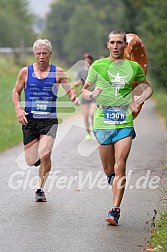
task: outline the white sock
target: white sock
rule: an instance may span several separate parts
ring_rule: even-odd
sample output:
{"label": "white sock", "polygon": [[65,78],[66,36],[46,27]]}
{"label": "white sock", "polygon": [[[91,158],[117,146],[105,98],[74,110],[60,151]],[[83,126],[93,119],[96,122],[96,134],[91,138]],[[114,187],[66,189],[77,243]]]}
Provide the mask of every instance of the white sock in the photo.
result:
{"label": "white sock", "polygon": [[39,188],[42,192],[43,191],[43,187],[42,189],[39,185],[37,188],[37,191]]}

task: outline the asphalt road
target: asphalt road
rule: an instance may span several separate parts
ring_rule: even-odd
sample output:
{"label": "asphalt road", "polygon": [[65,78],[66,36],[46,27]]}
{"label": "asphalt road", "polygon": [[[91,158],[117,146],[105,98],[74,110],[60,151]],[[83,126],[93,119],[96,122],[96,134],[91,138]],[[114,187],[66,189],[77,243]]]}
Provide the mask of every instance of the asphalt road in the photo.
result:
{"label": "asphalt road", "polygon": [[30,168],[25,166],[23,155],[23,148],[22,144],[0,154],[0,173],[1,181],[0,186],[1,196],[0,219],[0,251],[5,252],[107,252],[137,252],[142,251],[142,246],[147,243],[149,236],[155,209],[159,212],[164,208],[162,199],[163,195],[163,188],[167,183],[167,172],[161,168],[165,157],[167,144],[163,124],[156,112],[154,103],[149,99],[146,103],[140,115],[135,121],[135,127],[137,136],[133,143],[127,166],[127,175],[128,179],[123,201],[121,207],[121,218],[117,227],[111,226],[105,222],[105,218],[108,211],[112,206],[111,201],[112,194],[111,189],[107,186],[106,179],[103,173],[95,139],[88,141],[84,140],[85,132],[83,125],[83,118],[81,114],[76,115],[62,123],[59,127],[56,141],[54,146],[52,158],[53,164],[52,172],[48,179],[46,186],[46,191],[47,203],[34,203],[34,195],[37,179],[38,168]]}

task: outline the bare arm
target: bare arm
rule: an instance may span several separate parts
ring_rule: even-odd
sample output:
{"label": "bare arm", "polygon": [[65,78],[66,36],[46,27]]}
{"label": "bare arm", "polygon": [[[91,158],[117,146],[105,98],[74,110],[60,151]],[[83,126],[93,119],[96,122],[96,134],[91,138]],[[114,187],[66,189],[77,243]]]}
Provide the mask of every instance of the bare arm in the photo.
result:
{"label": "bare arm", "polygon": [[130,107],[132,111],[136,112],[140,111],[141,107],[144,103],[145,99],[146,100],[152,95],[153,91],[148,81],[145,79],[146,80],[141,83],[137,83],[139,84],[132,90],[132,100],[130,104]]}
{"label": "bare arm", "polygon": [[12,99],[15,109],[16,115],[18,119],[18,121],[22,124],[26,124],[27,122],[26,115],[25,117],[25,112],[21,107],[20,103],[21,99],[21,93],[25,86],[25,81],[27,77],[27,68],[25,67],[21,69],[18,75],[18,77],[16,81],[15,86],[12,92]]}
{"label": "bare arm", "polygon": [[75,84],[74,86],[77,86],[82,85],[86,82],[82,79],[79,79]]}
{"label": "bare arm", "polygon": [[139,84],[139,85],[143,91],[141,95],[135,95],[134,98],[136,104],[139,105],[141,104],[149,98],[150,98],[153,92],[152,88],[147,79],[144,79],[146,80]]}
{"label": "bare arm", "polygon": [[83,98],[88,99],[86,100],[91,100],[91,98],[96,99],[97,96],[102,92],[102,88],[100,87],[96,88],[92,91],[89,91],[88,89],[90,85],[88,84],[90,83],[85,83],[82,89],[82,94]]}
{"label": "bare arm", "polygon": [[74,104],[76,105],[80,105],[80,103],[78,97],[76,95],[75,91],[71,86],[69,83],[67,76],[65,74],[64,70],[61,68],[57,67],[57,70],[56,75],[58,76],[56,76],[58,83],[62,83],[61,84],[69,97]]}

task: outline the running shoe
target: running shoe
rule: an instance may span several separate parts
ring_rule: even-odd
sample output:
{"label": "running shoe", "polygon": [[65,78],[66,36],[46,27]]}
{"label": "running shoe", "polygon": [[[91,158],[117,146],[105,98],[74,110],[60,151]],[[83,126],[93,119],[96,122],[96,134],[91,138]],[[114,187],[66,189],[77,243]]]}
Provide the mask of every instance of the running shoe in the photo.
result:
{"label": "running shoe", "polygon": [[86,140],[91,140],[91,134],[89,133],[87,133],[85,139]]}
{"label": "running shoe", "polygon": [[107,176],[107,180],[108,184],[112,186],[115,175],[115,173],[113,173],[109,176]]}
{"label": "running shoe", "polygon": [[116,226],[118,225],[118,221],[120,217],[120,208],[115,207],[113,208],[108,213],[108,217],[107,215],[106,221],[110,224]]}
{"label": "running shoe", "polygon": [[36,202],[46,202],[47,201],[45,195],[44,191],[40,189],[37,189],[35,193],[35,198]]}
{"label": "running shoe", "polygon": [[33,164],[33,166],[35,166],[36,167],[40,165],[41,163],[40,158],[38,161]]}

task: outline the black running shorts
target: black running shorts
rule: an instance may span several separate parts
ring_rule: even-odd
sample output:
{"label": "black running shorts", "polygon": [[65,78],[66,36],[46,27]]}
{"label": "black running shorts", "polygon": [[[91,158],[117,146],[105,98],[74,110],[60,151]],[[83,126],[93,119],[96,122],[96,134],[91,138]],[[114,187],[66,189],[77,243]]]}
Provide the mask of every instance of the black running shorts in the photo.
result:
{"label": "black running shorts", "polygon": [[48,135],[54,138],[56,138],[56,137],[58,122],[57,118],[51,119],[36,119],[28,117],[27,118],[28,122],[26,125],[22,125],[23,137],[23,141],[24,145],[28,144],[29,143],[35,139],[39,139],[41,135]]}

